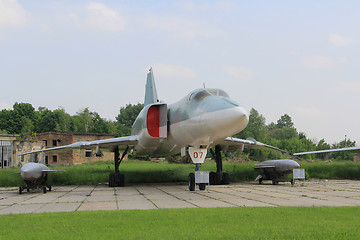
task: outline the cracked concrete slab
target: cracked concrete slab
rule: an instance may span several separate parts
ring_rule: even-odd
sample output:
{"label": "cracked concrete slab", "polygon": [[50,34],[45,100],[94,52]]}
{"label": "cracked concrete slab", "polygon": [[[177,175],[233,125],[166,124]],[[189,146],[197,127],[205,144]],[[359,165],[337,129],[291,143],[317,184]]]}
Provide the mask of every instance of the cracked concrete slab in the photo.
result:
{"label": "cracked concrete slab", "polygon": [[311,180],[304,184],[298,183],[293,186],[287,182],[278,185],[266,184],[259,185],[253,182],[236,183],[224,186],[210,186],[209,191],[202,191],[190,192],[185,183],[138,184],[121,187],[110,188],[105,185],[67,186],[55,186],[52,191],[44,194],[40,191],[18,193],[16,188],[0,188],[0,214],[18,214],[31,213],[54,212],[92,211],[103,210],[118,210],[174,208],[201,208],[224,207],[250,207],[305,206],[360,206],[360,181],[340,180]]}

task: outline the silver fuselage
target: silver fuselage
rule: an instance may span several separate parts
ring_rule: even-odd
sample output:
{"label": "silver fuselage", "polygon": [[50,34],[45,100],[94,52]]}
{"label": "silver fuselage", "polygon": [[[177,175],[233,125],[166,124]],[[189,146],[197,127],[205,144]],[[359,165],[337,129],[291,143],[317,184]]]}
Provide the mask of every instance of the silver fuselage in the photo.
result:
{"label": "silver fuselage", "polygon": [[46,173],[44,173],[43,170],[49,170],[49,168],[43,164],[38,163],[34,163],[30,162],[25,164],[21,167],[20,174],[24,181],[34,181],[38,180],[44,176],[44,174],[48,174]]}
{"label": "silver fuselage", "polygon": [[289,174],[293,172],[293,169],[300,168],[300,166],[296,161],[289,159],[282,159],[280,160],[269,160],[265,161],[255,164],[255,169],[258,173],[262,175],[265,174],[271,174],[280,175]]}
{"label": "silver fuselage", "polygon": [[208,147],[213,146],[222,141],[227,137],[235,134],[241,131],[247,126],[249,118],[246,110],[233,100],[229,98],[227,94],[219,89],[197,89],[188,94],[186,97],[175,103],[167,106],[167,112],[166,137],[152,138],[148,136],[148,132],[146,128],[146,117],[147,105],[140,113],[133,126],[132,135],[139,135],[139,141],[135,148],[136,153],[140,155],[173,155],[181,152],[181,149],[188,146],[193,146],[197,147],[202,146]]}

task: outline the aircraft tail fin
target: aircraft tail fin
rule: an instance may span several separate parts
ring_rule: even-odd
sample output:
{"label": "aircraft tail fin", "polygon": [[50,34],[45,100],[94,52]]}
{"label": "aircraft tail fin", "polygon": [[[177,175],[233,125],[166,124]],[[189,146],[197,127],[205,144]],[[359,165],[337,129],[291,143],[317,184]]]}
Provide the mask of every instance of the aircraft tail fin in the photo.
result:
{"label": "aircraft tail fin", "polygon": [[150,68],[149,72],[147,75],[147,80],[146,84],[145,95],[144,106],[155,103],[159,101],[157,95],[157,93],[154,78],[152,68]]}

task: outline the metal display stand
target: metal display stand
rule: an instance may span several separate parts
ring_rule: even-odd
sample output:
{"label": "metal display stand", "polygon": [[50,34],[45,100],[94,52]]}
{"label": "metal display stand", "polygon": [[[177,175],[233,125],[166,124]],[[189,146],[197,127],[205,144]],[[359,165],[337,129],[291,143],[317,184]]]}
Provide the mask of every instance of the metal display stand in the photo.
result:
{"label": "metal display stand", "polygon": [[305,185],[305,169],[293,169],[293,180],[295,183],[295,179],[303,179],[304,183],[303,181],[303,185]]}
{"label": "metal display stand", "polygon": [[[209,171],[195,171],[195,184],[207,184],[208,186],[208,193],[209,191]],[[196,192],[196,187],[195,190]]]}

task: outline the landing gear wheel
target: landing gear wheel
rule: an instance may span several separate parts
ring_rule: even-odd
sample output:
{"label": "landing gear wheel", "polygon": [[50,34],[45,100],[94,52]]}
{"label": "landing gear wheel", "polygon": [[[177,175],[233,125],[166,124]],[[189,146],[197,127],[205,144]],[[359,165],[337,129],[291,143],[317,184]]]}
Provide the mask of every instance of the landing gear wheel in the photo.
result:
{"label": "landing gear wheel", "polygon": [[222,184],[222,174],[218,172],[211,172],[210,175],[210,184],[213,185],[218,185]]}
{"label": "landing gear wheel", "polygon": [[222,175],[222,179],[221,183],[225,185],[229,185],[230,181],[230,178],[228,173],[223,173]]}
{"label": "landing gear wheel", "polygon": [[206,188],[206,184],[204,183],[200,183],[199,186],[199,190],[205,190]]}
{"label": "landing gear wheel", "polygon": [[294,179],[291,179],[290,181],[291,185],[294,185],[295,183]]}
{"label": "landing gear wheel", "polygon": [[21,185],[19,188],[19,194],[22,194],[23,188]]}
{"label": "landing gear wheel", "polygon": [[262,184],[263,179],[261,178],[258,180],[259,184]]}
{"label": "landing gear wheel", "polygon": [[53,190],[51,189],[53,188],[49,185],[50,186],[47,186],[49,191]]}
{"label": "landing gear wheel", "polygon": [[30,190],[31,189],[27,188],[27,192],[30,192]]}
{"label": "landing gear wheel", "polygon": [[188,183],[189,191],[195,191],[195,175],[194,173],[190,173],[188,177]]}
{"label": "landing gear wheel", "polygon": [[109,176],[109,187],[114,187],[115,185],[115,174],[114,173],[110,173]]}
{"label": "landing gear wheel", "polygon": [[272,184],[275,185],[277,184],[277,181],[276,180],[272,180]]}
{"label": "landing gear wheel", "polygon": [[43,186],[43,193],[46,193],[47,191],[46,186]]}
{"label": "landing gear wheel", "polygon": [[210,186],[211,185],[216,185],[216,173],[214,172],[210,172],[209,179]]}
{"label": "landing gear wheel", "polygon": [[124,174],[120,174],[119,179],[119,185],[117,186],[121,187],[124,187],[125,185],[125,178]]}

